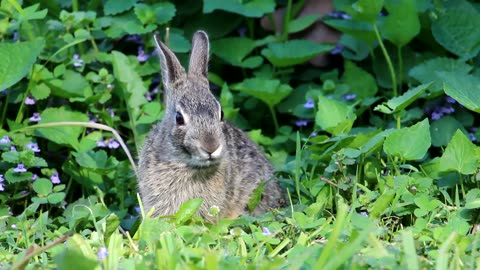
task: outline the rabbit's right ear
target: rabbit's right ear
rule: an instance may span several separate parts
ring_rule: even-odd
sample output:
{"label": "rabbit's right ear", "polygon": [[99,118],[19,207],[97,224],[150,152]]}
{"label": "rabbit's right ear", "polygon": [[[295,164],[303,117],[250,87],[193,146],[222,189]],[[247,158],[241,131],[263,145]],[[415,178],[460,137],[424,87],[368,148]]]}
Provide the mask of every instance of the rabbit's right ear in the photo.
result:
{"label": "rabbit's right ear", "polygon": [[166,86],[177,81],[177,80],[182,78],[186,76],[185,69],[181,65],[179,61],[172,51],[163,43],[160,40],[159,35],[155,34],[154,39],[158,50],[158,54],[160,59],[161,72],[164,85]]}

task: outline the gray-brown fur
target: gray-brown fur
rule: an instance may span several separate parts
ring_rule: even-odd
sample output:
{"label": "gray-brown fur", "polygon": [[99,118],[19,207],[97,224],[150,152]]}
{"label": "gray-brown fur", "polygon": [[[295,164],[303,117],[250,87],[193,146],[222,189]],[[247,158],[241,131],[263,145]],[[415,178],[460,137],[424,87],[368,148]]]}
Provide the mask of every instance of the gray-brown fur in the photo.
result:
{"label": "gray-brown fur", "polygon": [[[267,181],[261,201],[253,213],[260,214],[284,204],[284,197],[277,181],[273,180],[273,170],[269,162],[245,133],[228,122],[221,120],[221,106],[210,91],[207,77],[207,71],[209,48],[208,37],[205,32],[197,31],[194,36],[188,74],[183,68],[174,54],[156,38],[162,71],[162,77],[166,96],[164,120],[154,126],[144,145],[139,157],[138,184],[143,204],[147,211],[154,206],[156,216],[170,215],[176,212],[181,204],[192,198],[204,198],[199,214],[208,220],[212,220],[208,213],[211,206],[218,206],[222,217],[236,217],[245,212],[245,208],[253,190],[263,181]],[[183,121],[177,122],[177,113],[181,114]]]}

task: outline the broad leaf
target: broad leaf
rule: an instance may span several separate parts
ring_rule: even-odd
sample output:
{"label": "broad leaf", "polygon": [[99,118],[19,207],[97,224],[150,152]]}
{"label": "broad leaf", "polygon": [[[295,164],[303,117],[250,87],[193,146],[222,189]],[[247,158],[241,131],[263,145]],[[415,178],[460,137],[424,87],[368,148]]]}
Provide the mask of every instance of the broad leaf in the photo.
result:
{"label": "broad leaf", "polygon": [[43,39],[37,39],[36,41],[15,43],[6,43],[4,42],[0,43],[0,90],[6,89],[19,81],[29,72],[37,57],[43,49],[45,42]]}
{"label": "broad leaf", "polygon": [[288,27],[288,33],[295,33],[303,30],[307,28],[316,22],[320,17],[319,15],[305,15],[307,16],[302,16],[293,20],[289,22]]}
{"label": "broad leaf", "polygon": [[381,19],[380,30],[384,37],[396,45],[402,47],[411,41],[420,31],[420,22],[416,10],[415,0],[385,0],[385,6],[389,15]]}
{"label": "broad leaf", "polygon": [[315,117],[315,123],[320,127],[326,131],[334,135],[347,134],[351,129],[356,117],[352,107],[341,102],[322,96],[318,96],[318,110]]}
{"label": "broad leaf", "polygon": [[452,139],[447,146],[440,160],[440,166],[443,171],[455,171],[466,175],[475,173],[478,167],[478,157],[476,154],[476,148],[477,146],[473,144],[465,134],[459,130],[457,130]]}
{"label": "broad leaf", "polygon": [[442,72],[438,75],[444,78],[444,87],[445,93],[454,99],[467,108],[480,114],[480,78],[477,76],[462,73],[454,72]]}
{"label": "broad leaf", "polygon": [[114,0],[107,0],[104,5],[104,11],[105,15],[112,15],[120,13],[128,10],[133,7],[137,0],[124,0],[120,1]]}
{"label": "broad leaf", "polygon": [[275,0],[254,0],[248,1],[226,0],[204,0],[203,11],[205,13],[209,13],[215,10],[222,10],[242,15],[246,17],[260,17],[267,13],[273,12],[275,7]]}
{"label": "broad leaf", "polygon": [[395,97],[391,99],[385,103],[378,105],[373,110],[379,111],[383,113],[390,114],[398,112],[404,109],[409,105],[415,101],[421,94],[423,94],[430,85],[431,83],[423,84],[409,90],[399,97]]}
{"label": "broad leaf", "polygon": [[437,57],[424,62],[419,64],[414,67],[409,71],[409,75],[424,84],[430,82],[434,83],[428,88],[435,91],[443,90],[443,82],[444,78],[440,74],[439,72],[454,72],[466,74],[472,70],[472,67],[460,60],[444,57]]}
{"label": "broad leaf", "polygon": [[[78,146],[78,138],[83,131],[84,128],[79,126],[57,126],[59,127],[39,128],[35,130],[35,135],[39,136],[59,144],[69,145],[76,149]],[[42,120],[38,123],[42,124],[47,123],[67,121],[84,122],[88,122],[89,118],[85,114],[77,112],[67,110],[63,107],[58,108],[49,108],[45,110],[41,114]]]}
{"label": "broad leaf", "polygon": [[466,131],[462,124],[458,120],[451,116],[447,115],[438,120],[433,122],[430,129],[431,134],[432,138],[432,145],[438,147],[442,146],[446,146],[451,140],[456,131],[460,129],[466,134]]}
{"label": "broad leaf", "polygon": [[201,206],[203,199],[201,198],[195,198],[187,201],[180,206],[179,211],[175,214],[176,220],[176,224],[183,224],[196,214],[198,210]]}
{"label": "broad leaf", "polygon": [[438,19],[433,22],[432,27],[432,33],[436,41],[446,49],[465,60],[475,57],[480,52],[480,44],[479,40],[480,34],[480,12],[473,6],[469,9],[464,9],[452,7],[444,9],[444,13],[439,16]]}
{"label": "broad leaf", "polygon": [[261,53],[276,67],[286,67],[295,65],[303,63],[319,54],[331,51],[334,47],[332,45],[320,44],[307,40],[292,40],[282,43],[270,43],[267,48],[263,49]]}
{"label": "broad leaf", "polygon": [[372,49],[376,39],[376,37],[371,24],[367,22],[352,20],[328,19],[323,22],[333,28],[350,35],[364,42],[369,45]]}
{"label": "broad leaf", "polygon": [[233,86],[232,85],[232,89],[241,91],[248,94],[253,96],[261,100],[266,103],[269,107],[273,107],[290,94],[292,89],[289,85],[285,84],[281,84],[279,80],[271,80],[260,78],[251,78],[245,80],[242,82]]}
{"label": "broad leaf", "polygon": [[40,195],[46,196],[52,192],[53,185],[51,181],[47,179],[43,178],[36,179],[32,186],[35,192]]}
{"label": "broad leaf", "polygon": [[379,14],[383,6],[383,0],[358,0],[352,7],[355,12],[356,13],[352,14],[352,18],[362,21],[366,21],[372,23],[374,23],[378,17]]}
{"label": "broad leaf", "polygon": [[350,86],[351,89],[349,93],[355,94],[361,98],[374,97],[378,90],[375,80],[372,75],[357,66],[353,62],[347,61],[345,63],[345,70],[344,74],[342,78],[342,82]]}
{"label": "broad leaf", "polygon": [[[263,61],[261,57],[252,57],[247,59],[243,59],[256,47],[255,41],[247,38],[235,37],[226,38],[217,40],[212,42],[212,51],[213,53],[232,65],[241,67],[250,68],[254,68],[259,66]],[[252,62],[251,58],[258,59]]]}
{"label": "broad leaf", "polygon": [[424,120],[410,127],[402,128],[395,131],[386,137],[384,144],[384,151],[389,155],[393,156],[397,156],[404,160],[418,160],[424,157],[431,145],[430,127],[428,119],[424,119]]}

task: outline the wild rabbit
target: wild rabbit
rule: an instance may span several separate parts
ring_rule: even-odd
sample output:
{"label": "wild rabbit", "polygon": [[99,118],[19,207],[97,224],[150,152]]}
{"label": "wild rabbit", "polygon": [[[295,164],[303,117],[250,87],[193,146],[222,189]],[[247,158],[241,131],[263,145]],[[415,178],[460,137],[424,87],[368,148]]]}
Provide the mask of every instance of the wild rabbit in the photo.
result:
{"label": "wild rabbit", "polygon": [[274,179],[272,167],[265,157],[245,133],[224,119],[221,105],[210,91],[207,75],[209,52],[209,43],[207,33],[198,30],[194,35],[188,73],[184,69],[172,51],[155,36],[154,37],[158,50],[165,96],[165,113],[162,121],[156,124],[147,138],[139,157],[138,181],[140,194],[144,206],[147,211],[154,207],[154,216],[161,216],[174,214],[182,203],[193,198],[204,198],[198,214],[210,221],[214,220],[209,214],[209,210],[213,205],[220,208],[219,217],[235,218],[246,211],[246,205],[253,191],[262,181],[266,181],[262,199],[253,214],[257,215],[281,206],[285,202],[282,190]]}

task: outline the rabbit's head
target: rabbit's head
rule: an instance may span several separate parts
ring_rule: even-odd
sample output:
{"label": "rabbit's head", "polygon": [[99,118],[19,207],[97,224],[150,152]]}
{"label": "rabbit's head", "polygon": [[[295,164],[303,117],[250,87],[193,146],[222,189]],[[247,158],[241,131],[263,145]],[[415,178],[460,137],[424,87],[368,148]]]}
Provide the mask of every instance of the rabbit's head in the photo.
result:
{"label": "rabbit's head", "polygon": [[209,48],[208,34],[202,31],[198,31],[193,35],[192,50],[187,74],[177,58],[171,50],[159,40],[158,36],[154,36],[160,59],[161,71],[165,94],[165,112],[162,124],[168,129],[165,135],[171,137],[167,141],[171,142],[172,154],[176,160],[182,162],[191,167],[207,167],[219,164],[225,151],[225,141],[223,131],[223,113],[220,104],[211,93],[207,77]]}

